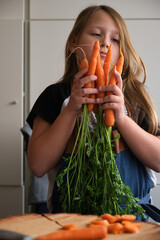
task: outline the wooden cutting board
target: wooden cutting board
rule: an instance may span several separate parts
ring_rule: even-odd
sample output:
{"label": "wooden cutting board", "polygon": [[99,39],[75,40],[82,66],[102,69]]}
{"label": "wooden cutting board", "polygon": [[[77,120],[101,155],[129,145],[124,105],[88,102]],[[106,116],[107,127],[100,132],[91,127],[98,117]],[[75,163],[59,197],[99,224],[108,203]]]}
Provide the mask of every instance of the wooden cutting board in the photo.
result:
{"label": "wooden cutting board", "polygon": [[[61,230],[61,226],[59,225],[63,225],[73,223],[77,225],[75,226],[82,228],[82,227],[86,227],[91,221],[98,219],[98,216],[90,215],[68,214],[45,214],[45,216],[44,216],[37,214],[23,214],[25,215],[13,216],[1,219],[0,220],[0,229],[10,230],[13,231],[35,237],[45,234]],[[128,240],[126,239],[135,240],[160,240],[160,226],[156,224],[150,223],[143,223],[142,221],[142,225],[140,229],[140,232],[136,234],[127,234],[129,233],[115,235],[113,234],[108,234],[107,238],[105,239],[110,240]]]}

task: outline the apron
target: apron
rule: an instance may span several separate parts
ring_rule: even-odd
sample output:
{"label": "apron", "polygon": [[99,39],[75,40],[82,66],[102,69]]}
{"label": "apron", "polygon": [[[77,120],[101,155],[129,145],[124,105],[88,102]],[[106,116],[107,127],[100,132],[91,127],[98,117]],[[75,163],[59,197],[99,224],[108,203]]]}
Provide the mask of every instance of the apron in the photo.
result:
{"label": "apron", "polygon": [[[139,216],[137,216],[136,220],[143,221],[148,221],[149,216],[156,221],[160,222],[160,210],[158,209],[154,206],[150,204],[151,202],[150,195],[150,191],[153,185],[152,180],[145,167],[126,146],[123,142],[123,140],[115,144],[115,150],[117,154],[116,157],[116,163],[122,180],[125,185],[130,187],[130,189],[133,195],[133,197],[137,197],[141,200],[137,203],[140,204],[146,211],[146,217],[147,218],[143,219]],[[55,183],[53,189],[52,196],[52,200],[53,212],[51,213],[59,213],[63,212],[63,210],[61,204],[59,200],[60,196],[56,182]],[[72,154],[64,154],[61,160],[60,166],[57,175],[67,167],[67,163],[63,160],[63,157],[68,157]],[[64,177],[64,184],[66,183],[66,179]]]}

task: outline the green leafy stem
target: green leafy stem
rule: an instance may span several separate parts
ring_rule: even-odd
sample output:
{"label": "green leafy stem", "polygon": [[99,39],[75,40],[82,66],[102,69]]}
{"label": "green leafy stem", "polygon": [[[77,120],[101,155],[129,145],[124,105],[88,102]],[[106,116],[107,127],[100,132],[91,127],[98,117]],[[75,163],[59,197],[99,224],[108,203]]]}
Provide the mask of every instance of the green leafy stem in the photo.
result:
{"label": "green leafy stem", "polygon": [[[129,187],[124,185],[117,167],[115,160],[116,155],[113,150],[114,142],[120,137],[119,133],[116,138],[112,140],[112,127],[106,128],[101,107],[98,107],[98,111],[96,114],[97,124],[91,129],[89,125],[90,119],[90,113],[87,112],[87,107],[85,104],[82,112],[81,120],[77,120],[78,132],[72,153],[69,157],[64,159],[67,163],[67,168],[62,171],[56,178],[58,188],[61,194],[60,200],[62,204],[64,212],[72,212],[84,214],[93,214],[100,215],[105,213],[109,213],[113,215],[118,214],[136,214],[144,218],[145,216],[143,208],[137,204],[138,198],[133,197]],[[64,184],[64,178],[66,178],[66,184]]]}

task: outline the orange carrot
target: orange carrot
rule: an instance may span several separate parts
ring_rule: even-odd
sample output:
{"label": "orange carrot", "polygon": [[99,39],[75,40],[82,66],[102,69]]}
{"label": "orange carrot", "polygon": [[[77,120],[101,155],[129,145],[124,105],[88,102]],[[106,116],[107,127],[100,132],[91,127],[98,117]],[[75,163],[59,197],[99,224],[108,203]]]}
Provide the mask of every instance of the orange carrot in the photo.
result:
{"label": "orange carrot", "polygon": [[107,52],[103,67],[105,76],[105,85],[108,85],[108,80],[110,67],[112,55],[112,46],[111,44]]}
{"label": "orange carrot", "polygon": [[124,232],[131,233],[138,233],[139,231],[139,229],[141,225],[141,223],[137,223],[125,221],[126,222],[122,222],[123,226],[124,224],[123,230],[124,228]]}
{"label": "orange carrot", "polygon": [[68,225],[64,225],[63,224],[62,229],[67,230],[72,229],[76,229],[76,225],[74,224],[66,224]]}
{"label": "orange carrot", "polygon": [[[105,112],[105,123],[107,127],[109,127],[113,126],[115,121],[114,110],[112,109],[106,109]],[[109,84],[110,85],[115,85],[116,83],[116,79],[114,73],[114,72],[116,68],[115,66],[113,70],[111,73]],[[107,92],[107,96],[113,95],[112,94],[112,92]]]}
{"label": "orange carrot", "polygon": [[[120,49],[120,57],[118,61],[117,62],[116,68],[115,66],[111,74],[110,78],[109,85],[116,85],[116,79],[114,74],[115,68],[120,74],[122,73],[123,63],[123,55],[121,51]],[[107,127],[109,127],[113,126],[115,121],[114,110],[112,109],[106,109],[105,112],[105,123]],[[107,96],[113,95],[112,94],[112,92],[107,92]]]}
{"label": "orange carrot", "polygon": [[114,215],[114,217],[115,217],[117,222],[121,221],[121,216],[118,214]]}
{"label": "orange carrot", "polygon": [[[97,61],[96,73],[95,73],[97,76],[96,87],[99,88],[101,86],[105,86],[105,77],[103,68],[101,62],[100,54],[98,54]],[[99,98],[103,98],[105,94],[103,93],[105,92],[98,92],[97,97]]]}
{"label": "orange carrot", "polygon": [[107,213],[102,215],[101,216],[102,219],[106,219],[109,223],[113,223],[117,222],[117,217],[113,216],[110,214]]}
{"label": "orange carrot", "polygon": [[[89,103],[87,104],[87,110],[88,110],[88,112],[92,112],[94,108],[94,104],[93,103]],[[95,95],[93,94],[90,95],[90,98],[94,99],[95,98]],[[96,113],[97,109],[95,108],[95,110],[94,110]],[[93,84],[94,85],[94,84]],[[94,86],[93,87],[94,87]]]}
{"label": "orange carrot", "polygon": [[91,224],[100,225],[104,225],[105,226],[109,225],[109,224],[108,220],[105,219],[103,220],[92,221]]}
{"label": "orange carrot", "polygon": [[95,104],[92,111],[95,113],[97,113],[98,109],[97,104]]}
{"label": "orange carrot", "polygon": [[135,215],[125,214],[121,216],[121,221],[133,221],[137,218],[136,217]]}
{"label": "orange carrot", "polygon": [[124,231],[124,227],[121,223],[115,222],[117,223],[113,223],[109,224],[107,228],[108,228],[108,233],[119,234],[123,233]]}
{"label": "orange carrot", "polygon": [[99,46],[99,41],[96,41],[93,48],[92,54],[90,58],[88,73],[88,76],[93,75],[95,74],[97,63],[97,55],[98,57],[100,47]]}
{"label": "orange carrot", "polygon": [[88,68],[88,59],[87,61],[86,57],[84,57],[80,65],[80,70],[87,68]]}
{"label": "orange carrot", "polygon": [[117,73],[118,71],[121,75],[122,73],[123,67],[124,59],[123,55],[121,51],[121,48],[120,51],[120,56],[117,62],[116,67]]}
{"label": "orange carrot", "polygon": [[[90,76],[95,74],[97,63],[97,55],[98,57],[100,47],[99,46],[99,41],[96,41],[93,48],[92,54],[90,58],[88,71],[87,76]],[[86,86],[83,87],[88,88],[94,88],[94,82],[90,82],[84,85]],[[93,110],[94,104],[91,103],[87,105],[87,108],[90,113]],[[86,95],[86,97],[95,98],[95,95],[93,94],[89,95]]]}
{"label": "orange carrot", "polygon": [[91,240],[105,238],[107,235],[107,228],[104,226],[97,226],[99,227],[94,227],[78,228],[74,230],[70,230],[55,232],[51,233],[41,236],[40,236],[35,239],[40,240]]}

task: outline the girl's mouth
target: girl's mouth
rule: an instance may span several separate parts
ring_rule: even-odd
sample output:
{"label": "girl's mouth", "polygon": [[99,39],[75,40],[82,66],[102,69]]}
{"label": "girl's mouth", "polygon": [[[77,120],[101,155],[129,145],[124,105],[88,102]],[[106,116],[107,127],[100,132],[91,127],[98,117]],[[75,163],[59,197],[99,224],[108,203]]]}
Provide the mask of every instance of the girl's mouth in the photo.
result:
{"label": "girl's mouth", "polygon": [[103,51],[101,51],[100,54],[101,57],[106,57],[106,55],[107,53]]}

